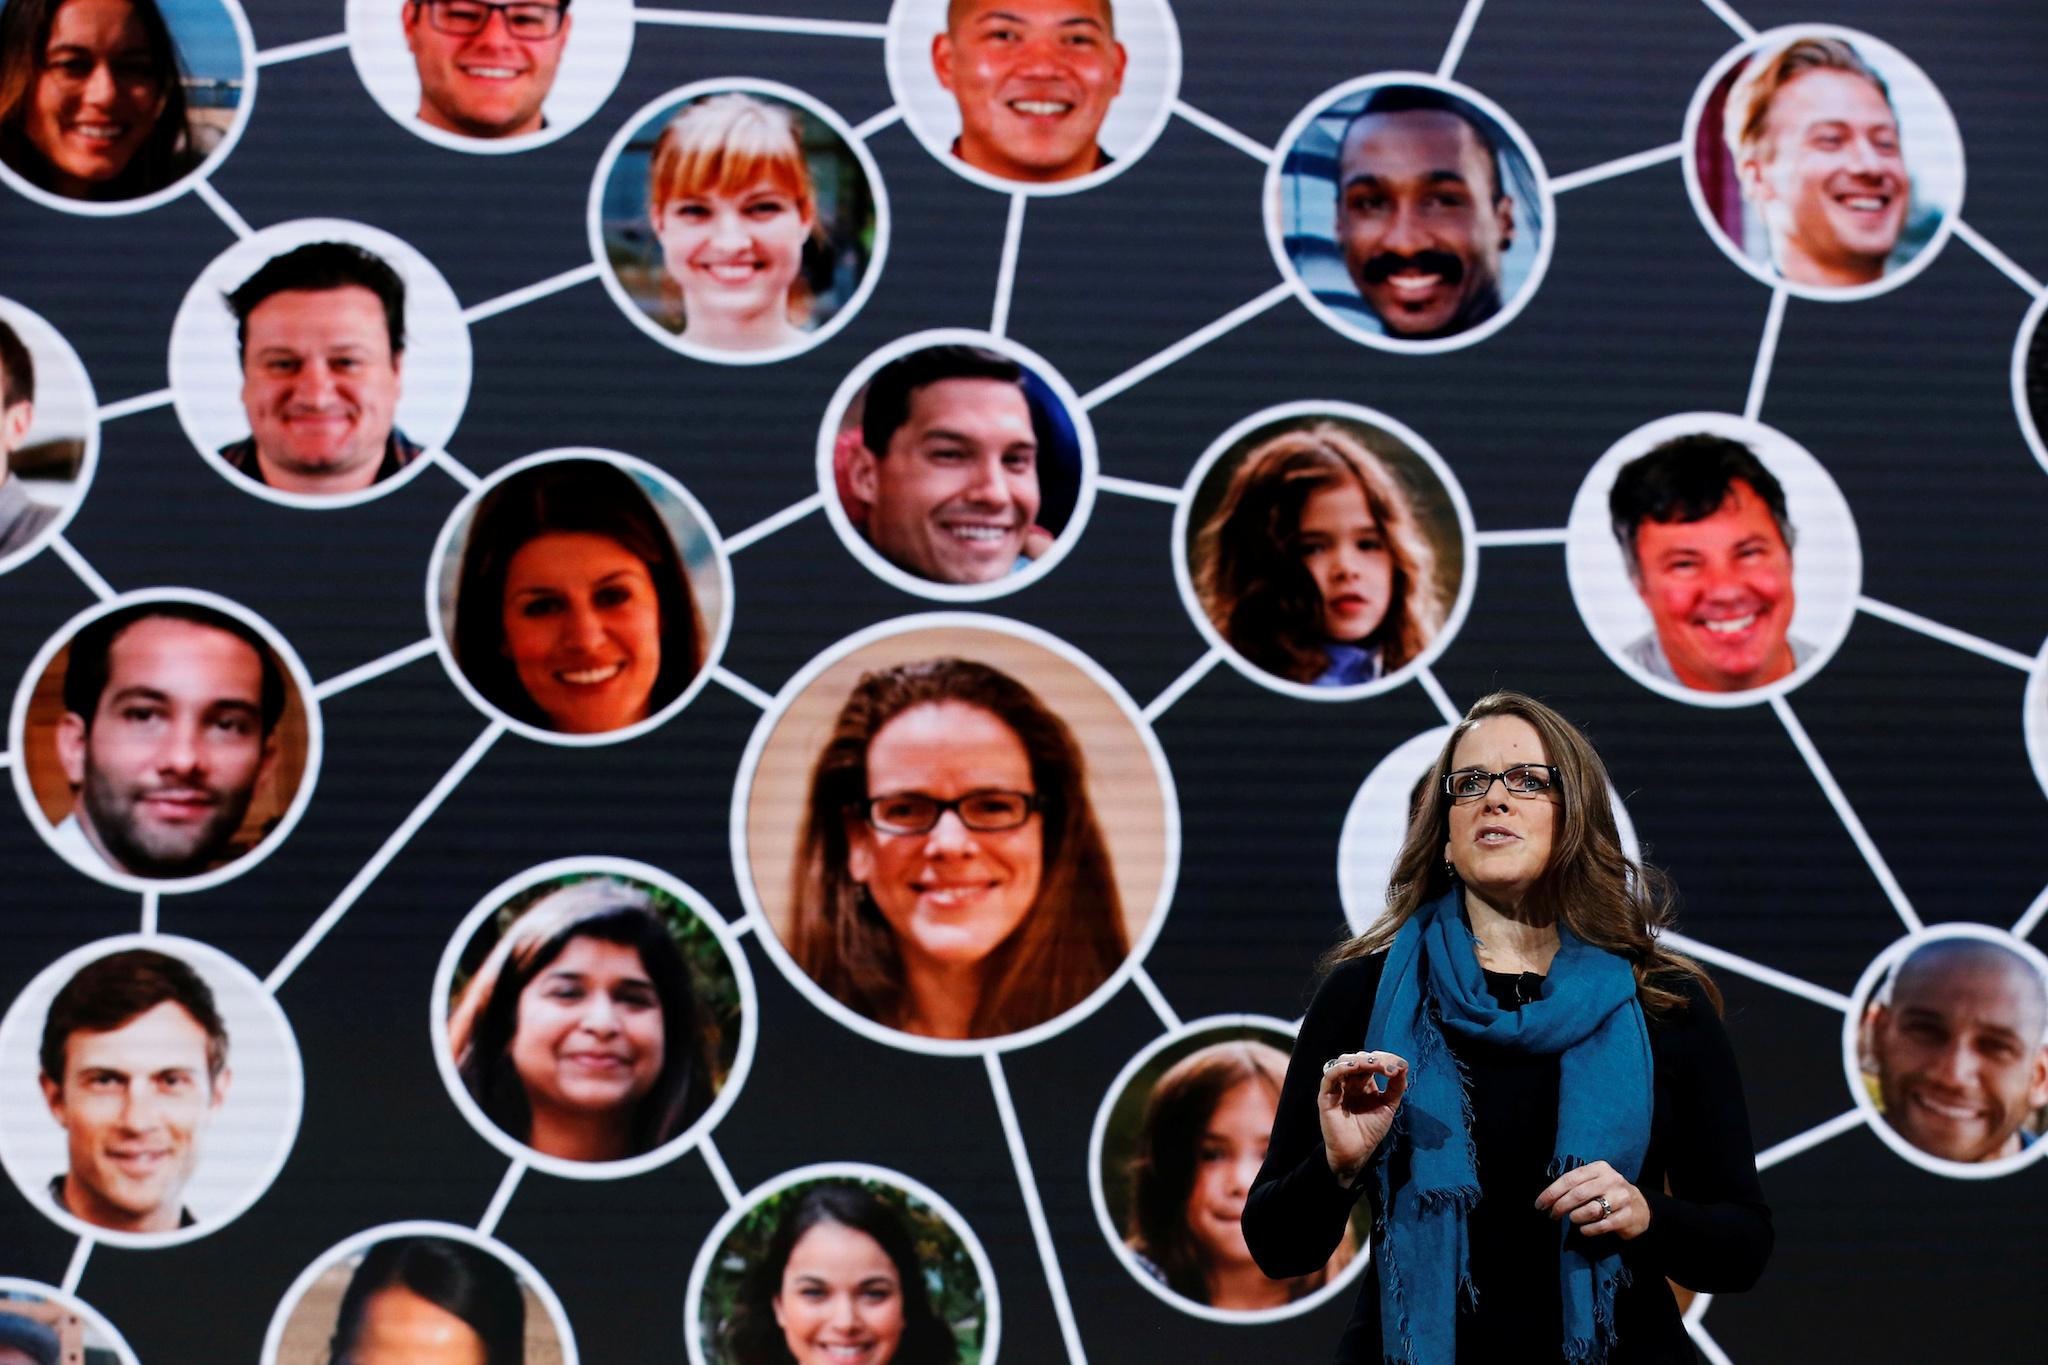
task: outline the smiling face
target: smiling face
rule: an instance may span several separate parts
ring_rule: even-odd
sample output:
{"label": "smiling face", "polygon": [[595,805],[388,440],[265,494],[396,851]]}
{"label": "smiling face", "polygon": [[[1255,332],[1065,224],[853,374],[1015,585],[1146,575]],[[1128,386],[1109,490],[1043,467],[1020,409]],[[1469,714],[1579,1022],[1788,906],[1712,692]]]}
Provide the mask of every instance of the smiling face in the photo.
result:
{"label": "smiling face", "polygon": [[393,352],[383,302],[366,286],[348,285],[336,289],[279,291],[253,306],[246,321],[241,395],[265,482],[288,492],[334,494],[366,488],[375,481],[391,434],[400,390],[401,355]]}
{"label": "smiling face", "polygon": [[209,1077],[207,1031],[181,1004],[165,1000],[111,1031],[74,1031],[65,1041],[63,1078],[41,1077],[41,1086],[52,1117],[65,1130],[69,1163],[63,1184],[63,1204],[74,1215],[97,1226],[133,1233],[176,1231],[183,1213],[182,1192],[200,1158],[200,1142],[225,1099],[229,1073]]}
{"label": "smiling face", "polygon": [[128,0],[67,0],[54,17],[26,116],[24,134],[52,169],[54,190],[71,197],[92,197],[96,189],[121,175],[149,138],[165,106],[166,94],[145,27]]}
{"label": "smiling face", "polygon": [[997,177],[1026,182],[1050,182],[1086,175],[1104,164],[1096,139],[1110,104],[1120,92],[1127,58],[1123,46],[1114,40],[1108,0],[955,0],[947,30],[933,39],[932,58],[938,81],[956,97],[963,128],[955,152],[967,164]]}
{"label": "smiling face", "polygon": [[1014,572],[1039,510],[1038,446],[1028,401],[1018,384],[997,379],[953,378],[926,384],[913,392],[905,422],[891,434],[886,452],[857,451],[848,473],[855,493],[870,504],[867,535],[879,553],[900,567],[936,583],[989,583]]}
{"label": "smiling face", "polygon": [[1265,1159],[1278,1096],[1267,1082],[1253,1077],[1235,1085],[1221,1096],[1202,1134],[1196,1156],[1195,1173],[1186,1208],[1187,1227],[1211,1271],[1247,1267],[1252,1262],[1241,1228],[1242,1211],[1251,1185]]}
{"label": "smiling face", "polygon": [[1303,503],[1297,534],[1297,548],[1320,593],[1322,630],[1327,639],[1356,643],[1371,636],[1385,618],[1391,598],[1394,561],[1361,486],[1355,478],[1343,478],[1314,490]]}
{"label": "smiling face", "polygon": [[1349,272],[1362,297],[1392,337],[1422,339],[1455,334],[1483,322],[1499,310],[1501,258],[1515,231],[1513,199],[1495,196],[1493,161],[1474,126],[1450,111],[1421,109],[1365,115],[1353,121],[1340,151],[1337,234]]}
{"label": "smiling face", "polygon": [[[1445,855],[1468,891],[1499,911],[1515,907],[1547,866],[1559,811],[1557,790],[1524,794],[1508,792],[1498,780],[1480,797],[1451,802]],[[1551,762],[1536,727],[1518,716],[1496,715],[1481,720],[1461,736],[1453,752],[1451,769],[1503,772],[1520,764],[1545,764]]]}
{"label": "smiling face", "polygon": [[[948,811],[924,834],[887,834],[854,817],[850,825],[849,875],[867,888],[877,910],[892,930],[909,975],[977,970],[1016,931],[1035,904],[1042,873],[1043,816],[1035,812],[1018,828],[993,832],[968,830],[957,811]],[[867,747],[867,792],[870,797],[915,793],[950,801],[981,791],[1035,792],[1029,753],[1015,731],[993,713],[967,703],[944,701],[911,706],[881,727]]]}
{"label": "smiling face", "polygon": [[660,1075],[666,1051],[661,999],[636,947],[589,937],[574,937],[520,992],[510,1058],[535,1116],[615,1116],[622,1128],[630,1122],[632,1109],[650,1090]]}
{"label": "smiling face", "polygon": [[1903,159],[1896,117],[1884,94],[1864,75],[1838,69],[1820,68],[1803,71],[1779,88],[1770,103],[1759,145],[1737,168],[1745,191],[1769,226],[1777,266],[1788,281],[1819,286],[1850,286],[1878,280],[1901,233],[1911,195],[1911,179]]}
{"label": "smiling face", "polygon": [[1960,1162],[1990,1161],[2019,1152],[2018,1127],[2032,1111],[2048,1104],[2048,1046],[2043,1045],[2044,986],[2026,959],[1989,943],[1949,939],[1919,949],[1899,971],[1890,1003],[1873,1011],[1872,1046],[1887,1123],[1914,1146],[1937,1157]]}
{"label": "smiling face", "polygon": [[403,1286],[393,1284],[366,1298],[349,1350],[336,1358],[340,1365],[489,1365],[487,1347],[475,1329],[460,1317]]}
{"label": "smiling face", "polygon": [[215,627],[171,617],[148,617],[119,632],[109,649],[108,678],[92,718],[66,713],[56,734],[59,763],[79,794],[74,813],[86,838],[116,871],[144,877],[182,877],[203,871],[224,856],[275,753],[261,728],[263,660],[245,640]]}
{"label": "smiling face", "polygon": [[522,687],[557,731],[586,734],[607,732],[644,720],[661,665],[661,606],[647,563],[610,537],[590,532],[546,532],[525,543],[508,563],[503,602],[504,647]]}
{"label": "smiling face", "polygon": [[796,195],[765,177],[734,194],[713,189],[686,194],[661,204],[653,213],[653,225],[662,247],[665,269],[682,290],[687,333],[694,340],[723,349],[756,349],[781,345],[801,334],[788,317],[791,292],[801,268],[803,247],[815,224]]}
{"label": "smiling face", "polygon": [[[423,0],[405,5],[401,18],[408,46],[415,57],[421,89],[420,120],[430,126],[474,138],[504,138],[539,132],[543,123],[542,104],[552,87],[573,20],[564,13],[554,34],[541,37],[553,19],[541,11],[557,7],[553,0],[527,0],[511,8],[491,9],[478,0]],[[437,23],[469,30],[481,16],[482,26],[467,34],[442,32]]]}
{"label": "smiling face", "polygon": [[885,1250],[871,1235],[839,1223],[823,1221],[809,1228],[792,1247],[779,1289],[772,1299],[773,1313],[795,1365],[888,1365],[895,1357],[906,1328],[901,1276]]}
{"label": "smiling face", "polygon": [[1761,686],[1787,676],[1796,665],[1786,636],[1795,607],[1791,553],[1768,506],[1744,480],[1734,480],[1720,508],[1694,522],[1643,521],[1636,530],[1637,589],[1651,615],[1663,654],[1681,683],[1700,691],[1733,692]]}

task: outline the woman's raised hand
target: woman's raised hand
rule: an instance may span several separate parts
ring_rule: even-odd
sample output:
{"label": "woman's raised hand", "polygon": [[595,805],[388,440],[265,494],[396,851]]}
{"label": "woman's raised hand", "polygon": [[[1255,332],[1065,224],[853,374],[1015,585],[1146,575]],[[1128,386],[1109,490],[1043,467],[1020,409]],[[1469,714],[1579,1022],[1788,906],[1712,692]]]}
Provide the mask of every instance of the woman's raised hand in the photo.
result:
{"label": "woman's raised hand", "polygon": [[1404,1093],[1408,1076],[1408,1062],[1397,1054],[1376,1051],[1343,1054],[1326,1062],[1318,1096],[1318,1111],[1327,1158],[1333,1171],[1346,1186],[1353,1182],[1390,1128]]}

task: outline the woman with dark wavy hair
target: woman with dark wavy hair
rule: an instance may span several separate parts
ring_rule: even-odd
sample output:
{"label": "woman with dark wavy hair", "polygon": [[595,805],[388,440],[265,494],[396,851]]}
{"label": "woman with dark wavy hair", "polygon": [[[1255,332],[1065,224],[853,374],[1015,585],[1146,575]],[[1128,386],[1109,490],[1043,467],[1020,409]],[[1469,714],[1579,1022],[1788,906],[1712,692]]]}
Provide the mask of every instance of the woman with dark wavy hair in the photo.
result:
{"label": "woman with dark wavy hair", "polygon": [[745,1272],[731,1314],[717,1333],[722,1365],[869,1365],[959,1365],[959,1351],[954,1336],[933,1305],[915,1245],[899,1211],[884,1199],[855,1182],[831,1181],[809,1186],[784,1209],[764,1253]]}
{"label": "woman with dark wavy hair", "polygon": [[1084,758],[1071,730],[1024,684],[981,662],[944,658],[904,664],[864,675],[849,696],[814,767],[795,867],[788,945],[800,968],[836,999],[886,1026],[935,1038],[984,1038],[1030,1029],[1082,1001],[1113,973],[1129,951],[1109,849],[1090,803]]}
{"label": "woman with dark wavy hair", "polygon": [[366,1252],[342,1296],[332,1341],[331,1365],[524,1365],[526,1299],[513,1270],[480,1247],[446,1237],[413,1236],[392,1238],[375,1243]]}
{"label": "woman with dark wavy hair", "polygon": [[170,185],[192,171],[203,158],[187,108],[184,68],[173,36],[155,0],[8,0],[0,13],[0,160],[35,186],[70,199],[116,201],[140,197]]}
{"label": "woman with dark wavy hair", "polygon": [[475,507],[463,545],[454,614],[452,652],[464,675],[486,701],[519,721],[564,733],[595,734],[625,728],[658,713],[680,695],[704,664],[707,633],[675,538],[634,476],[608,461],[569,457],[525,467],[492,488]]}
{"label": "woman with dark wavy hair", "polygon": [[718,1088],[718,1026],[703,1003],[670,930],[647,889],[619,878],[599,877],[570,884],[541,897],[504,933],[453,1003],[448,1030],[456,1070],[486,1116],[507,1134],[546,1155],[581,1161],[614,1161],[653,1150],[685,1131],[708,1107]]}
{"label": "woman with dark wavy hair", "polygon": [[1448,737],[1395,862],[1381,919],[1336,949],[1297,1038],[1265,1163],[1246,1202],[1244,1236],[1261,1266],[1275,1277],[1307,1273],[1330,1255],[1362,1194],[1373,1212],[1373,1252],[1364,1287],[1336,1357],[1341,1362],[1558,1362],[1638,1365],[1696,1360],[1667,1279],[1695,1292],[1746,1290],[1759,1277],[1773,1242],[1733,1051],[1719,1020],[1719,996],[1701,968],[1658,941],[1672,919],[1667,881],[1622,851],[1603,765],[1585,737],[1548,705],[1505,691],[1479,700]]}
{"label": "woman with dark wavy hair", "polygon": [[1233,650],[1260,669],[1292,682],[1345,687],[1371,681],[1403,667],[1427,647],[1444,625],[1445,607],[1435,582],[1435,557],[1400,479],[1355,434],[1327,420],[1282,431],[1261,443],[1243,459],[1191,549],[1195,587],[1208,617]]}

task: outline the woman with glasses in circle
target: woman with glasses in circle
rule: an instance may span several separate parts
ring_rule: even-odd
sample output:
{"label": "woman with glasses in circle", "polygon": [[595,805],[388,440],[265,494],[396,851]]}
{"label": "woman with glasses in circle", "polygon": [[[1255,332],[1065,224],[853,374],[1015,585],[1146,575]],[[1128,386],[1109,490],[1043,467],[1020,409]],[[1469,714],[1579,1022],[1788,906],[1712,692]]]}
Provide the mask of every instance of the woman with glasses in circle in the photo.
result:
{"label": "woman with glasses in circle", "polygon": [[1622,852],[1602,764],[1586,738],[1547,705],[1504,691],[1477,702],[1446,741],[1394,864],[1382,918],[1331,953],[1284,1080],[1268,1156],[1245,1205],[1244,1236],[1269,1276],[1303,1275],[1330,1257],[1360,1196],[1373,1210],[1373,1259],[1336,1358],[1344,1362],[1693,1362],[1696,1358],[1666,1279],[1694,1292],[1739,1292],[1759,1277],[1773,1242],[1733,1052],[1719,1020],[1719,995],[1701,967],[1658,943],[1673,917],[1667,880]]}
{"label": "woman with glasses in circle", "polygon": [[985,664],[943,657],[865,674],[849,696],[813,769],[805,825],[796,858],[789,947],[799,966],[833,997],[868,1018],[905,1032],[944,1040],[1008,1035],[1042,1023],[1083,1000],[1114,972],[1129,951],[1110,854],[1089,800],[1084,760],[1073,733],[1024,684]]}

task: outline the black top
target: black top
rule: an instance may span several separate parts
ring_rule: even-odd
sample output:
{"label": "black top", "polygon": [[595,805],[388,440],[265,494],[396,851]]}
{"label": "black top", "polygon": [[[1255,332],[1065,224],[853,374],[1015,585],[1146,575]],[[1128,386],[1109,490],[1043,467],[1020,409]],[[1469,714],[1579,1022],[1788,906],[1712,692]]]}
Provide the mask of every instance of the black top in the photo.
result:
{"label": "black top", "polygon": [[[1616,1336],[1608,1365],[1698,1361],[1665,1278],[1710,1294],[1744,1290],[1758,1278],[1774,1242],[1734,1056],[1717,1014],[1696,983],[1683,979],[1687,1008],[1665,1019],[1647,1019],[1654,1072],[1654,1108],[1650,1141],[1639,1185],[1651,1213],[1649,1229],[1630,1242],[1609,1235],[1590,1240],[1619,1249],[1630,1278],[1616,1293]],[[1446,1030],[1445,1039],[1466,1070],[1472,1109],[1471,1133],[1483,1194],[1468,1220],[1470,1268],[1479,1306],[1458,1318],[1459,1361],[1561,1362],[1558,1226],[1533,1206],[1550,1178],[1559,1094],[1558,1061],[1468,1040]],[[1357,1197],[1373,1197],[1371,1168],[1347,1191],[1328,1168],[1316,1105],[1323,1061],[1362,1048],[1385,959],[1379,955],[1343,962],[1323,981],[1301,1027],[1279,1102],[1269,1151],[1247,1200],[1242,1227],[1252,1255],[1270,1277],[1292,1277],[1323,1266],[1337,1245]],[[1368,1266],[1354,1313],[1333,1359],[1343,1365],[1383,1360],[1377,1263]],[[1487,984],[1502,1008],[1514,1009],[1530,993],[1528,977],[1486,972]]]}

